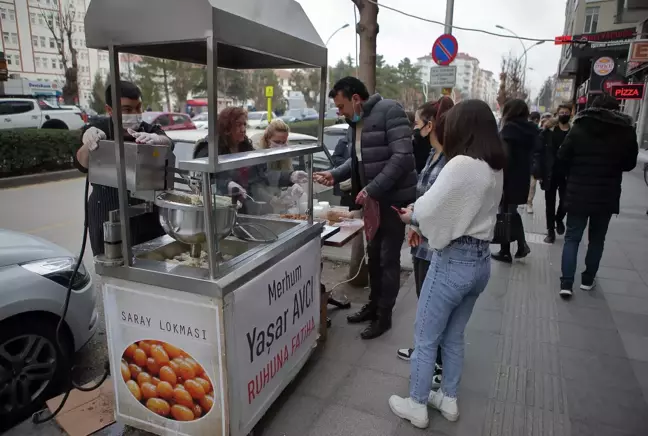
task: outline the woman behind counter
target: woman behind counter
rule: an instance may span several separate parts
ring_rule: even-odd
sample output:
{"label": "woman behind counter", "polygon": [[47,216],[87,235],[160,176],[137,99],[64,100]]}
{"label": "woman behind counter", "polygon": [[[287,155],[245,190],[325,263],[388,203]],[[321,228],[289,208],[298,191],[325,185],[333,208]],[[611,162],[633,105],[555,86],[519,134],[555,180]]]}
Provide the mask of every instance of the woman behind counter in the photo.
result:
{"label": "woman behind counter", "polygon": [[[221,172],[216,175],[216,190],[218,194],[237,195],[248,194],[258,201],[269,201],[272,196],[272,188],[285,187],[295,183],[305,183],[308,175],[302,171],[292,171],[292,168],[285,170],[273,170],[274,165],[287,165],[281,161],[268,164],[260,164]],[[241,107],[227,107],[219,114],[217,127],[219,134],[218,152],[219,156],[235,153],[249,152],[255,150],[252,142],[246,134],[247,120],[247,112]],[[275,120],[267,127],[265,137],[273,122],[276,130],[274,137],[269,137],[265,142],[280,144],[284,134]],[[194,152],[194,158],[208,157],[208,142],[204,138],[197,146]],[[286,125],[282,122],[286,130],[283,145],[287,142],[288,130]]]}

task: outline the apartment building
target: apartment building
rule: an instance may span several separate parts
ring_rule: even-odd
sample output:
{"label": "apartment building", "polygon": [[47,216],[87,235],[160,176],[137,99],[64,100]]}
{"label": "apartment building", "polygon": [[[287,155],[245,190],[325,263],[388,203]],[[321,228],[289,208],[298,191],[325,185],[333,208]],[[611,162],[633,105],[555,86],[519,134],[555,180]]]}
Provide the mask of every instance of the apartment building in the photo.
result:
{"label": "apartment building", "polygon": [[[84,17],[90,0],[0,0],[0,32],[2,36],[0,43],[0,51],[5,52],[10,77],[25,79],[29,82],[29,87],[35,89],[35,95],[59,94],[65,82],[63,64],[60,57],[56,39],[49,26],[59,27],[60,14],[69,9],[73,13],[72,30],[72,45],[78,51],[79,105],[86,108],[89,104],[93,79],[97,72],[105,79],[109,73],[108,53],[86,48],[85,40]],[[122,72],[127,72],[133,60],[125,58],[120,61]]]}
{"label": "apartment building", "polygon": [[[455,95],[460,99],[478,98],[485,101],[494,107],[498,84],[492,72],[480,69],[480,63],[478,59],[465,53],[459,53],[451,65],[456,66],[457,70],[455,90]],[[424,83],[430,83],[430,73],[431,69],[437,66],[430,55],[418,58],[415,64],[419,69],[421,80]]]}

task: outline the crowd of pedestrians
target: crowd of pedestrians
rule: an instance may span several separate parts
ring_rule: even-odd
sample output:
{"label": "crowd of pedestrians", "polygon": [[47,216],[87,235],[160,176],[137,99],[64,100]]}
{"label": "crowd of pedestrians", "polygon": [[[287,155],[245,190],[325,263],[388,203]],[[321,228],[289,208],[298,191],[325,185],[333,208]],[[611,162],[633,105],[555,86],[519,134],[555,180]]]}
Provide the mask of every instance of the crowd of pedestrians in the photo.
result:
{"label": "crowd of pedestrians", "polygon": [[[429,426],[428,406],[440,411],[451,422],[459,418],[457,395],[464,359],[464,332],[476,302],[490,280],[491,259],[509,263],[530,255],[518,209],[521,205],[531,215],[537,183],[545,192],[547,227],[546,243],[554,243],[557,235],[565,235],[559,296],[571,298],[579,243],[589,222],[589,245],[580,288],[592,290],[603,250],[605,235],[612,215],[619,213],[622,173],[635,167],[638,151],[636,136],[631,120],[620,112],[617,101],[608,96],[599,97],[592,106],[573,117],[570,106],[560,106],[554,114],[531,113],[524,100],[512,99],[502,107],[502,119],[499,126],[489,106],[480,100],[466,100],[456,104],[448,97],[424,104],[413,114],[407,114],[397,102],[369,94],[362,81],[348,76],[337,82],[329,94],[351,127],[335,149],[336,169],[314,174],[315,182],[336,188],[347,206],[362,210],[367,230],[370,291],[369,303],[347,318],[349,323],[370,323],[360,334],[363,339],[374,339],[391,328],[391,315],[399,290],[400,252],[404,239],[411,248],[418,304],[413,331],[413,346],[397,349],[397,356],[411,364],[409,397],[391,396],[388,401],[393,413],[420,428]],[[490,254],[490,245],[495,235],[508,234],[498,253]],[[515,255],[511,250],[511,241],[516,243]]]}

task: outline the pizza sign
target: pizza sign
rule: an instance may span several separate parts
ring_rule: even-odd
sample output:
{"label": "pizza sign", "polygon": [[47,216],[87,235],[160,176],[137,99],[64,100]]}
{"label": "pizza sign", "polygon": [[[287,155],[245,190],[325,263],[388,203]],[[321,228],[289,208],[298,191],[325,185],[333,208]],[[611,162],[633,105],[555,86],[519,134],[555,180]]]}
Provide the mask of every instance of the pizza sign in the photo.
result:
{"label": "pizza sign", "polygon": [[625,84],[623,85],[612,86],[611,93],[612,96],[619,100],[639,100],[643,98],[644,94],[644,84]]}
{"label": "pizza sign", "polygon": [[612,73],[614,69],[615,65],[614,60],[610,57],[605,56],[597,59],[593,66],[593,70],[597,75],[602,76],[606,76]]}

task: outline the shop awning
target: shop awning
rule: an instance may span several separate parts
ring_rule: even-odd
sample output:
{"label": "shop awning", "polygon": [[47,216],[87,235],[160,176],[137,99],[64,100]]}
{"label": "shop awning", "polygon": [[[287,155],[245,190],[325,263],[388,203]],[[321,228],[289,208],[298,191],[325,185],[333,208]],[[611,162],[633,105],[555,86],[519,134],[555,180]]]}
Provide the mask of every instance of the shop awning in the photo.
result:
{"label": "shop awning", "polygon": [[208,103],[206,99],[189,99],[191,100],[187,100],[186,104],[190,106],[206,106],[209,104]]}

